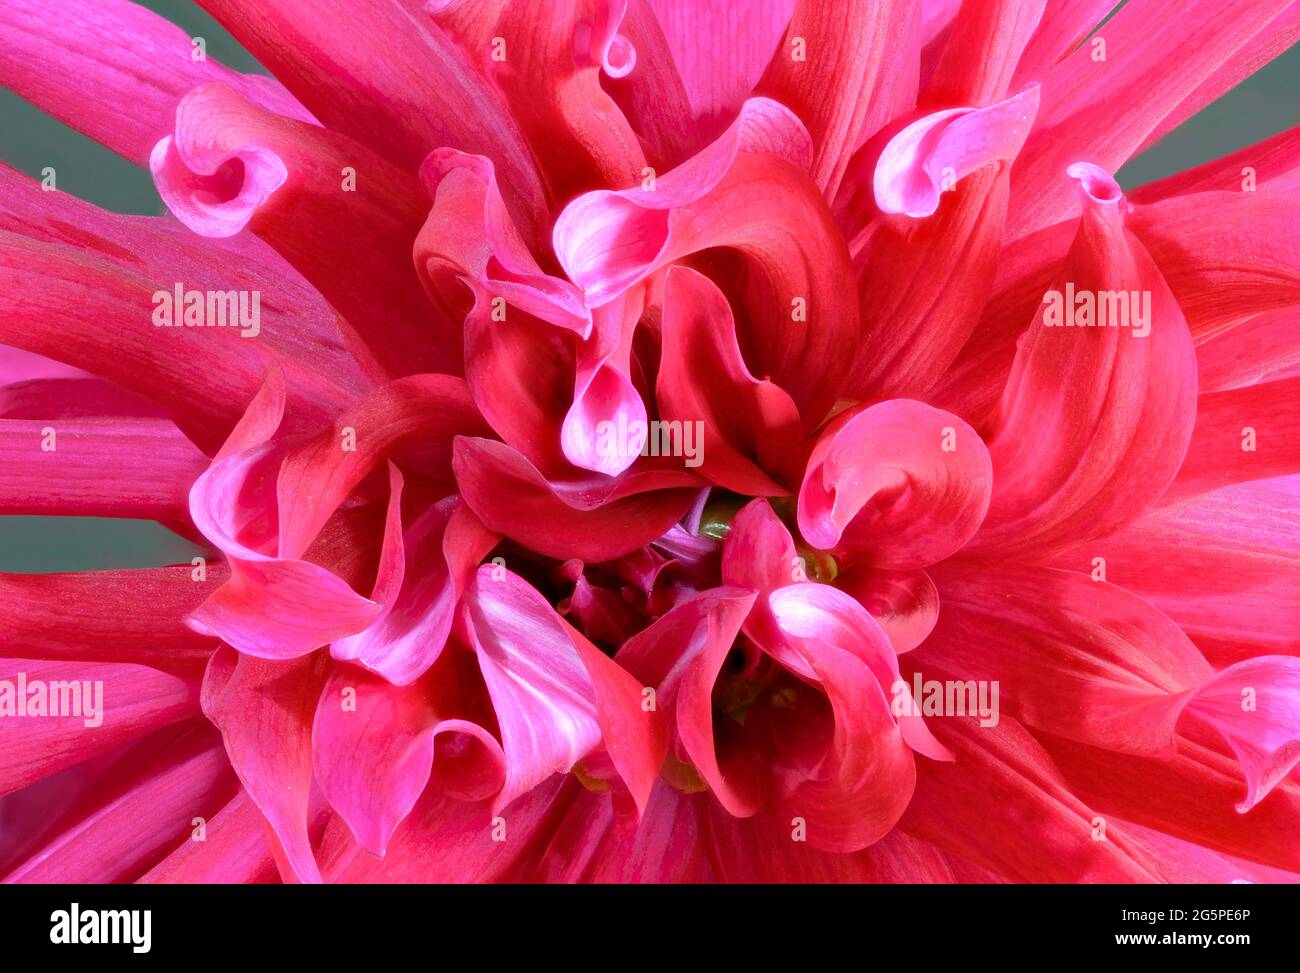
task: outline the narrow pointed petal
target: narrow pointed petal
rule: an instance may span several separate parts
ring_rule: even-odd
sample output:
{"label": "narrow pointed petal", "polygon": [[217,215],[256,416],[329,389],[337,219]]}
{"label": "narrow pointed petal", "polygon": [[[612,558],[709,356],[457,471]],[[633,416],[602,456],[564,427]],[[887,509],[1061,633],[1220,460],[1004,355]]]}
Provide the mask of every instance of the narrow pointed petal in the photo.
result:
{"label": "narrow pointed petal", "polygon": [[1174,197],[1210,191],[1237,191],[1242,190],[1247,168],[1254,170],[1257,188],[1280,192],[1293,187],[1300,181],[1300,124],[1264,140],[1198,166],[1139,187],[1130,193],[1130,198],[1143,205]]}
{"label": "narrow pointed petal", "polygon": [[1243,483],[1197,496],[1194,500],[1150,512],[1121,532],[1063,553],[1055,565],[1077,571],[1095,571],[1100,557],[1107,579],[1152,603],[1177,623],[1215,665],[1225,665],[1262,654],[1297,654],[1300,647],[1300,528],[1294,513],[1300,505],[1300,477],[1292,477]]}
{"label": "narrow pointed petal", "polygon": [[272,829],[276,859],[283,880],[317,884],[321,880],[308,833],[308,826],[312,764],[311,729],[328,662],[323,652],[290,662],[269,662],[240,654],[224,646],[212,658],[203,682],[202,701],[204,714],[221,732],[226,752],[239,780]]}
{"label": "narrow pointed petal", "polygon": [[7,794],[82,761],[107,752],[155,730],[198,715],[198,683],[141,666],[38,661],[8,658],[0,662],[0,678],[8,682],[11,691],[20,673],[29,687],[42,683],[50,695],[45,707],[72,706],[72,713],[30,716],[26,719],[9,711],[0,726],[0,794]]}
{"label": "narrow pointed petal", "polygon": [[1051,0],[1043,10],[1042,16],[1017,65],[1013,88],[1040,79],[1058,62],[1069,55],[1117,5],[1117,0]]}
{"label": "narrow pointed petal", "polygon": [[952,23],[951,34],[926,88],[923,100],[935,104],[986,104],[1003,98],[1009,90],[1013,90],[1012,80],[1025,49],[1041,22],[1048,4],[1047,0],[995,0],[984,3],[962,5]]}
{"label": "narrow pointed petal", "polygon": [[1300,812],[1300,785],[1285,780],[1268,797],[1244,815],[1236,808],[1242,797],[1241,774],[1236,760],[1204,745],[1180,739],[1178,754],[1171,760],[1115,753],[1049,736],[1043,742],[1073,791],[1099,811],[1256,863],[1300,872],[1300,834],[1294,825]]}
{"label": "narrow pointed petal", "polygon": [[184,521],[188,489],[206,466],[206,457],[168,420],[138,419],[0,419],[0,513],[132,517],[170,521]]}
{"label": "narrow pointed petal", "polygon": [[6,883],[61,884],[106,884],[132,881],[193,833],[192,817],[213,817],[230,799],[238,787],[212,728],[197,722],[162,730],[136,745],[103,772],[60,819],[53,822],[40,848],[1,880]]}
{"label": "narrow pointed petal", "polygon": [[1111,172],[1120,168],[1164,121],[1195,94],[1196,103],[1205,104],[1202,83],[1222,67],[1246,55],[1258,33],[1291,4],[1292,0],[1232,0],[1225,2],[1190,0],[1180,6],[1178,30],[1167,30],[1168,7],[1159,0],[1137,0],[1124,5],[1098,35],[1107,45],[1103,56],[1093,42],[1085,43],[1044,76],[1042,113],[1036,133],[1017,166],[1008,233],[1013,238],[1059,221],[1070,212],[1071,194],[1058,175],[1076,160],[1085,159]]}
{"label": "narrow pointed petal", "polygon": [[919,46],[919,5],[908,0],[855,0],[829,5],[810,0],[797,0],[786,34],[757,90],[786,105],[806,123],[814,144],[813,179],[829,199],[835,196],[853,152],[892,118],[908,110],[916,100],[916,78],[889,67],[895,57],[906,64],[906,52]]}
{"label": "narrow pointed petal", "polygon": [[204,825],[203,841],[187,840],[137,881],[141,884],[268,884],[279,880],[263,817],[242,788],[233,799]]}
{"label": "narrow pointed petal", "polygon": [[1073,793],[1045,751],[1020,725],[1005,717],[997,727],[981,728],[977,719],[960,717],[934,721],[936,732],[957,757],[954,763],[920,762],[915,793],[899,828],[955,855],[1022,883],[1153,882],[1153,862],[1139,849],[1116,835],[1103,842],[1093,839],[1095,813]]}
{"label": "narrow pointed petal", "polygon": [[86,663],[130,663],[170,672],[198,674],[218,643],[187,628],[181,619],[202,601],[225,578],[224,569],[215,563],[200,572],[190,565],[148,569],[46,574],[0,574],[0,654],[7,657],[75,661]]}
{"label": "narrow pointed petal", "polygon": [[[289,405],[287,425],[298,433],[322,422],[366,386],[365,376],[343,348],[344,336],[335,313],[301,277],[256,239],[237,238],[220,248],[201,240],[169,218],[117,216],[59,193],[44,193],[34,181],[0,165],[0,235],[5,241],[0,267],[0,340],[88,371],[156,404],[202,449],[216,450],[273,363],[284,370]],[[182,316],[183,292],[262,294],[256,337],[250,327],[159,327],[159,312],[170,304]]]}
{"label": "narrow pointed petal", "polygon": [[[1238,756],[1249,788],[1242,811],[1259,802],[1300,759],[1300,723],[1296,722],[1300,660],[1279,655],[1250,659],[1216,673],[1179,627],[1153,607],[1120,588],[1084,575],[1041,568],[997,568],[983,564],[979,569],[939,575],[944,607],[936,630],[918,654],[919,662],[963,678],[998,682],[1021,721],[1033,729],[1107,749],[1172,757],[1176,750],[1175,733],[1184,716],[1201,719],[1223,735]],[[1249,688],[1253,707],[1243,706],[1243,690]]]}
{"label": "narrow pointed petal", "polygon": [[1295,407],[1300,394],[1300,376],[1246,387],[1201,395],[1197,402],[1196,423],[1186,457],[1164,499],[1171,502],[1243,481],[1262,480],[1300,472],[1300,411]]}

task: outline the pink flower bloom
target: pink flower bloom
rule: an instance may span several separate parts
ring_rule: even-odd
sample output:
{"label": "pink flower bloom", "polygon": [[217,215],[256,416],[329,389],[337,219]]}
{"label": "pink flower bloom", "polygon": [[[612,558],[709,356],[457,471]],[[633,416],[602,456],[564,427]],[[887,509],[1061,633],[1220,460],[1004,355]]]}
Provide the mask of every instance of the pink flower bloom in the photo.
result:
{"label": "pink flower bloom", "polygon": [[1227,882],[1300,880],[1300,201],[1300,134],[1296,130],[1126,195],[1113,172],[1300,36],[1300,6],[1288,0],[1130,1],[1087,43],[1112,2],[565,0],[200,0],[275,76],[243,75],[198,55],[185,33],[126,0],[7,1],[0,10],[0,83],[151,172],[169,216],[118,217],[0,168],[0,513],[152,518],[209,547],[210,557],[166,568],[0,577],[0,868],[8,882],[539,881]]}

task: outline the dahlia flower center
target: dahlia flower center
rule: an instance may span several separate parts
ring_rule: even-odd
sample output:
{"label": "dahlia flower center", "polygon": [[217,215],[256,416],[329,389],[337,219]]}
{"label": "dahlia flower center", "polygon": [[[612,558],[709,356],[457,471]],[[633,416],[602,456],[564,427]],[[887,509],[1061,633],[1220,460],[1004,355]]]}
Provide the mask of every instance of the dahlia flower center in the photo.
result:
{"label": "dahlia flower center", "polygon": [[[790,498],[767,498],[767,503],[788,529],[795,541],[795,548],[798,564],[790,566],[803,575],[793,579],[824,583],[831,583],[839,575],[839,563],[830,552],[812,547],[800,537],[794,506]],[[719,541],[725,540],[730,531],[732,522],[741,510],[755,498],[715,489],[701,514],[699,533]]]}

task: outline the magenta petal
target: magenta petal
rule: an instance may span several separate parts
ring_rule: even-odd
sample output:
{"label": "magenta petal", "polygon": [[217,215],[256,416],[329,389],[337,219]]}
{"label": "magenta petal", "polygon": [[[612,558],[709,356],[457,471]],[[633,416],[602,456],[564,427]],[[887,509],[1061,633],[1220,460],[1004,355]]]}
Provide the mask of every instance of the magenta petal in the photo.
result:
{"label": "magenta petal", "polygon": [[216,80],[231,85],[269,110],[306,121],[315,121],[278,82],[261,75],[244,75],[224,67],[209,56],[196,58],[191,38],[178,27],[140,5],[122,0],[68,0],[60,5],[58,19],[50,19],[48,6],[29,0],[11,0],[0,13],[0,84],[136,163],[144,163],[157,140],[169,130],[177,101],[192,88]]}
{"label": "magenta petal", "polygon": [[[439,666],[424,678],[405,686],[396,686],[351,667],[337,665],[322,691],[313,727],[314,762],[320,786],[335,810],[346,820],[360,846],[382,859],[392,834],[428,786],[434,769],[439,739],[457,755],[452,767],[459,772],[449,787],[439,779],[435,785],[462,798],[481,799],[498,791],[504,781],[505,759],[499,745],[486,729],[470,721],[449,717],[444,708],[460,690],[455,666]],[[465,793],[465,782],[478,778],[478,788]],[[473,777],[466,772],[473,764]]]}
{"label": "magenta petal", "polygon": [[498,536],[486,530],[472,513],[455,498],[449,498],[425,510],[406,531],[403,545],[395,553],[404,559],[404,567],[396,572],[396,590],[372,593],[372,599],[384,606],[381,616],[360,633],[333,642],[330,653],[338,660],[354,660],[399,686],[409,685],[430,667],[440,656],[453,623],[455,606],[475,567],[495,544]]}
{"label": "magenta petal", "polygon": [[848,560],[897,569],[919,568],[939,561],[956,552],[976,533],[988,507],[993,477],[988,451],[975,431],[958,417],[912,400],[889,400],[837,420],[824,434],[811,454],[798,503],[800,533],[816,548],[841,550]]}
{"label": "magenta petal", "polygon": [[932,216],[939,206],[941,193],[968,175],[987,165],[1015,160],[1036,118],[1039,92],[1036,85],[1015,96],[986,108],[963,108],[940,111],[911,124],[890,141],[879,158],[874,176],[875,200],[882,211],[918,218]]}
{"label": "magenta petal", "polygon": [[203,685],[202,702],[205,715],[221,732],[229,759],[244,787],[272,829],[277,862],[285,880],[306,883],[321,882],[308,832],[312,764],[311,729],[328,659],[321,653],[291,662],[265,662],[223,647],[212,657]]}
{"label": "magenta petal", "polygon": [[566,771],[603,744],[639,806],[644,806],[662,758],[662,732],[654,712],[643,709],[640,683],[566,626],[542,596],[518,576],[489,566],[481,568],[464,596],[462,610],[497,717],[506,761],[506,782],[493,803],[499,809],[556,772]]}

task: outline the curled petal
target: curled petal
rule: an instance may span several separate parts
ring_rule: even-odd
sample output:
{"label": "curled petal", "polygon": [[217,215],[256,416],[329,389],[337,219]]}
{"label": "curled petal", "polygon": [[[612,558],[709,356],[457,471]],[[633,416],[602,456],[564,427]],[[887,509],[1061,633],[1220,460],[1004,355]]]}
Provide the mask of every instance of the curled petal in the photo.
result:
{"label": "curled petal", "polygon": [[673,244],[671,212],[704,200],[723,182],[738,155],[745,153],[769,153],[806,168],[810,159],[809,139],[799,120],[780,104],[763,98],[747,101],[737,121],[718,139],[684,164],[656,179],[652,189],[591,192],[569,204],[558,218],[553,236],[555,251],[568,276],[582,289],[588,306],[600,306],[669,261],[690,251],[682,246],[690,239]]}
{"label": "curled petal", "polygon": [[668,272],[662,323],[662,354],[656,388],[661,414],[666,421],[701,422],[706,442],[699,445],[700,471],[714,483],[744,495],[780,494],[802,444],[802,426],[798,409],[787,393],[773,382],[756,378],[745,363],[737,340],[731,307],[719,289],[706,277],[688,268],[672,267]]}
{"label": "curled petal", "polygon": [[939,207],[941,193],[955,185],[957,181],[990,164],[1015,160],[1038,114],[1039,88],[1034,85],[1017,95],[986,108],[958,108],[937,112],[914,122],[888,142],[877,163],[873,182],[877,204],[884,213],[898,213],[917,218],[932,216]]}
{"label": "curled petal", "polygon": [[578,481],[550,482],[523,457],[503,443],[464,437],[456,441],[453,464],[463,499],[488,528],[534,550],[561,559],[575,557],[587,561],[606,561],[645,546],[668,531],[693,504],[700,481],[688,470],[665,468],[632,471],[615,479],[602,476]]}
{"label": "curled petal", "polygon": [[806,569],[798,555],[790,532],[764,499],[750,501],[733,519],[723,545],[721,571],[725,584],[765,591],[801,580],[801,573],[806,579]]}
{"label": "curled petal", "polygon": [[[425,510],[406,531],[402,543],[394,546],[394,555],[404,558],[404,566],[388,579],[392,589],[372,594],[372,599],[385,606],[378,618],[360,633],[333,642],[330,653],[338,660],[354,660],[400,687],[409,684],[432,666],[441,654],[453,623],[455,607],[476,566],[495,544],[498,536],[486,530],[472,513],[455,498],[449,498]],[[384,575],[381,558],[380,578]]]}
{"label": "curled petal", "polygon": [[[486,63],[493,31],[486,32],[477,51],[462,51],[451,34],[421,12],[418,0],[397,3],[386,0],[284,0],[271,6],[257,0],[204,0],[203,7],[236,35],[253,56],[309,106],[326,127],[374,150],[393,164],[413,173],[430,152],[445,145],[490,158],[502,176],[508,205],[531,241],[544,214],[543,190],[527,145],[504,100],[475,64]],[[490,18],[495,4],[472,4]]]}
{"label": "curled petal", "polygon": [[754,755],[736,736],[735,728],[714,720],[713,691],[721,670],[756,595],[742,588],[716,588],[684,601],[626,642],[617,655],[617,661],[646,685],[656,688],[655,704],[667,713],[670,730],[680,743],[679,752],[698,771],[722,806],[734,816],[750,817],[763,805],[765,776]]}
{"label": "curled petal", "polygon": [[206,237],[230,237],[242,231],[257,210],[288,179],[288,171],[283,160],[269,148],[251,147],[232,153],[185,134],[176,139],[169,135],[158,142],[150,155],[150,167],[164,201],[172,213],[194,232]]}
{"label": "curled petal", "polygon": [[243,75],[221,65],[209,56],[195,58],[193,42],[183,30],[149,10],[126,0],[70,0],[60,5],[58,19],[51,20],[47,6],[32,0],[13,0],[0,13],[0,84],[51,114],[136,163],[144,164],[157,140],[170,129],[175,106],[186,92],[204,83],[219,81],[230,85],[270,111],[313,123],[312,116],[277,82],[262,75]]}
{"label": "curled petal", "polygon": [[1217,674],[1200,686],[1188,703],[1185,712],[1201,720],[1221,733],[1240,763],[1246,779],[1247,793],[1236,809],[1244,813],[1250,811],[1287,777],[1300,760],[1300,658],[1293,656],[1264,656],[1239,662]]}
{"label": "curled petal", "polygon": [[247,226],[313,284],[347,320],[358,355],[391,375],[406,375],[422,371],[460,372],[461,360],[459,328],[430,305],[410,267],[411,244],[425,218],[428,204],[416,178],[343,135],[264,111],[226,85],[215,83],[195,88],[179,103],[173,135],[161,140],[150,158],[154,181],[169,210],[190,229],[209,238],[228,238]]}
{"label": "curled petal", "polygon": [[461,275],[470,276],[488,298],[499,298],[537,318],[587,337],[591,330],[591,312],[583,305],[581,292],[568,281],[543,273],[503,202],[492,160],[442,147],[430,154],[421,167],[421,178],[434,203],[415,243],[415,262],[431,298],[454,308],[460,299]]}
{"label": "curled petal", "polygon": [[740,251],[756,271],[746,277],[747,330],[740,338],[753,373],[768,376],[790,394],[809,423],[820,420],[836,401],[851,363],[841,350],[854,345],[858,332],[857,304],[843,299],[854,287],[848,250],[824,201],[804,172],[810,155],[807,133],[785,107],[766,99],[750,99],[735,123],[717,140],[681,165],[636,189],[590,192],[569,203],[557,221],[553,235],[557,258],[592,306],[602,306],[671,262],[709,248],[728,247]]}
{"label": "curled petal", "polygon": [[889,400],[858,412],[832,426],[814,448],[798,501],[798,517],[801,534],[817,548],[842,550],[848,559],[887,568],[905,569],[934,564],[960,549],[978,528],[988,507],[993,473],[987,449],[977,434],[958,417],[911,400]]}
{"label": "curled petal", "polygon": [[[854,658],[872,673],[883,692],[893,693],[900,678],[897,655],[883,630],[858,602],[840,590],[821,584],[801,583],[783,587],[768,593],[766,603],[774,625],[769,631],[775,639],[754,628],[746,630],[762,639],[761,646],[797,674],[814,681],[820,680],[817,652],[822,647]],[[911,749],[937,760],[952,759],[947,750],[935,740],[919,713],[908,711],[896,716],[902,738]],[[830,665],[843,672],[844,663],[833,657]]]}
{"label": "curled petal", "polygon": [[561,442],[566,458],[576,466],[614,477],[628,469],[638,458],[641,444],[631,437],[625,443],[606,431],[618,428],[646,429],[647,413],[645,405],[631,378],[631,346],[643,305],[640,294],[632,292],[595,310],[593,336],[576,350],[574,397],[561,428]]}
{"label": "curled petal", "polygon": [[430,669],[421,679],[402,687],[346,666],[337,666],[324,686],[313,724],[313,749],[317,780],[333,808],[347,821],[359,845],[382,859],[392,834],[434,778],[436,788],[458,799],[479,801],[499,791],[505,780],[505,758],[495,738],[481,725],[456,710],[457,699],[471,697],[475,689],[458,660]]}
{"label": "curled petal", "polygon": [[[271,376],[220,455],[191,492],[191,511],[200,530],[232,562],[232,578],[191,615],[190,622],[197,630],[220,637],[243,652],[266,658],[293,658],[366,629],[383,616],[401,588],[405,557],[401,542],[400,505],[402,475],[389,463],[389,494],[380,569],[373,594],[383,601],[359,595],[334,568],[304,558],[349,493],[390,456],[400,457],[445,481],[452,435],[484,430],[462,381],[448,376],[413,376],[384,386],[338,419],[334,427],[287,454],[272,444],[260,444],[276,430],[283,407],[283,385]],[[408,680],[419,674],[405,668],[431,662],[437,647],[427,645],[413,656],[401,653],[381,663]]]}
{"label": "curled petal", "polygon": [[840,574],[834,580],[835,586],[853,596],[872,616],[886,633],[896,653],[901,654],[917,647],[927,638],[937,622],[940,609],[939,592],[931,578],[922,570],[898,571],[858,565]]}

